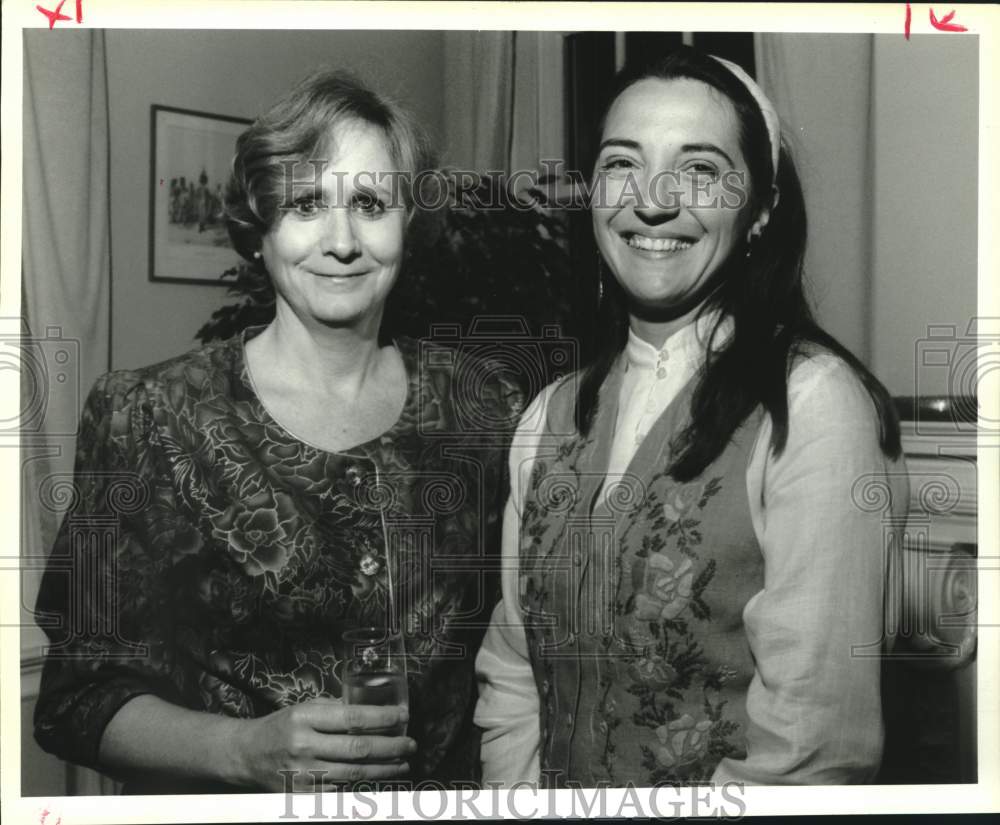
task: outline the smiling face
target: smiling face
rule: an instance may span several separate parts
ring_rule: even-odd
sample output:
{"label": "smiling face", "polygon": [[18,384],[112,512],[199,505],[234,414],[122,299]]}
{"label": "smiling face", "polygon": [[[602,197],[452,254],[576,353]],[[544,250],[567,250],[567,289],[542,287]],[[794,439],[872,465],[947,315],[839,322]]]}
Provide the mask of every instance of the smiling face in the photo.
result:
{"label": "smiling face", "polygon": [[738,118],[730,101],[710,86],[697,80],[646,78],[627,88],[614,102],[607,116],[595,172],[599,199],[592,211],[595,235],[603,258],[625,292],[633,313],[649,313],[670,318],[691,317],[713,288],[712,277],[733,253],[741,254],[752,223],[761,229],[768,219],[766,211],[754,216],[749,205],[747,165],[740,150]]}
{"label": "smiling face", "polygon": [[334,150],[324,156],[319,190],[313,184],[314,167],[308,163],[296,163],[292,208],[284,209],[262,239],[261,255],[276,289],[279,316],[291,312],[305,326],[354,326],[370,324],[377,330],[387,296],[395,282],[402,260],[406,213],[401,206],[392,205],[393,173],[397,171],[380,130],[366,123],[354,122],[337,127],[330,142]]}

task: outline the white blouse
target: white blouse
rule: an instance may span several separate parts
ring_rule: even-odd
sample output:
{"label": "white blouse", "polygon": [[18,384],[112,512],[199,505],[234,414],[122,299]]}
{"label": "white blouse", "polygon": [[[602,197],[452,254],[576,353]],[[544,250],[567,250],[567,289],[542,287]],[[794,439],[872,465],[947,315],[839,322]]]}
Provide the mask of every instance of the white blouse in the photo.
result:
{"label": "white blouse", "polygon": [[[749,600],[742,615],[757,669],[746,698],[749,720],[747,759],[723,759],[712,778],[714,782],[738,781],[750,784],[842,784],[870,781],[879,767],[883,739],[880,691],[880,650],[883,643],[884,583],[889,571],[889,537],[892,527],[886,513],[861,505],[860,490],[867,480],[884,479],[889,485],[896,526],[908,503],[908,484],[902,460],[892,465],[879,448],[879,424],[870,396],[851,369],[835,356],[822,352],[796,361],[789,378],[789,431],[785,449],[777,459],[769,449],[773,423],[765,414],[748,463],[746,481],[753,527],[765,560],[764,588]],[[511,494],[504,512],[502,594],[475,664],[481,689],[474,721],[484,730],[482,744],[483,780],[507,783],[539,780],[539,699],[529,660],[518,596],[518,551],[521,506],[545,420],[550,386],[525,410],[510,452]],[[673,334],[659,351],[630,332],[607,482],[622,475],[651,427],[702,364],[713,317],[705,317]]]}

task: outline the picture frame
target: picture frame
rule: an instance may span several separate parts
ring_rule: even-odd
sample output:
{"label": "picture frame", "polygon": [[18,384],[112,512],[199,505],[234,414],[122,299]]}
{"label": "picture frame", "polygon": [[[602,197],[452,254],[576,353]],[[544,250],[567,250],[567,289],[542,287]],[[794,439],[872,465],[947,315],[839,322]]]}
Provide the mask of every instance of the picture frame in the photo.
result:
{"label": "picture frame", "polygon": [[236,138],[253,121],[249,119],[153,104],[150,111],[151,144],[149,226],[149,281],[158,282],[228,286],[220,275],[240,262],[240,257],[231,246],[222,216],[223,195],[230,172]]}

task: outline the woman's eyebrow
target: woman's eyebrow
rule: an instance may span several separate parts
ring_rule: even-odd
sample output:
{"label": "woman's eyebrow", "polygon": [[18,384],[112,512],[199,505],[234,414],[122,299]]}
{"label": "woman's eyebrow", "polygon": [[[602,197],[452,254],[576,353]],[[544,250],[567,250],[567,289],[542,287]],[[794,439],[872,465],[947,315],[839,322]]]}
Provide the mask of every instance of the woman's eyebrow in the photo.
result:
{"label": "woman's eyebrow", "polygon": [[619,138],[609,138],[609,139],[602,141],[599,147],[599,151],[600,151],[609,146],[614,146],[636,150],[642,149],[640,143],[634,140]]}
{"label": "woman's eyebrow", "polygon": [[681,146],[681,152],[711,152],[719,155],[725,159],[731,167],[737,166],[727,153],[715,145],[710,143],[689,143]]}

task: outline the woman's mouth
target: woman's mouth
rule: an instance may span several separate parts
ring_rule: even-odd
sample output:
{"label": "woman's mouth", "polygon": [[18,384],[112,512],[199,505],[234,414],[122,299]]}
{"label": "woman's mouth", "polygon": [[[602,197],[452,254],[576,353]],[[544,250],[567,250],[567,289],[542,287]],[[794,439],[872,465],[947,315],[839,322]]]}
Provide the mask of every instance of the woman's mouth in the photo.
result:
{"label": "woman's mouth", "polygon": [[320,279],[340,282],[349,280],[363,276],[366,273],[362,272],[352,273],[330,273],[314,272],[313,274]]}
{"label": "woman's mouth", "polygon": [[696,242],[677,238],[656,238],[633,233],[626,238],[626,242],[631,248],[651,252],[680,252],[692,247]]}

